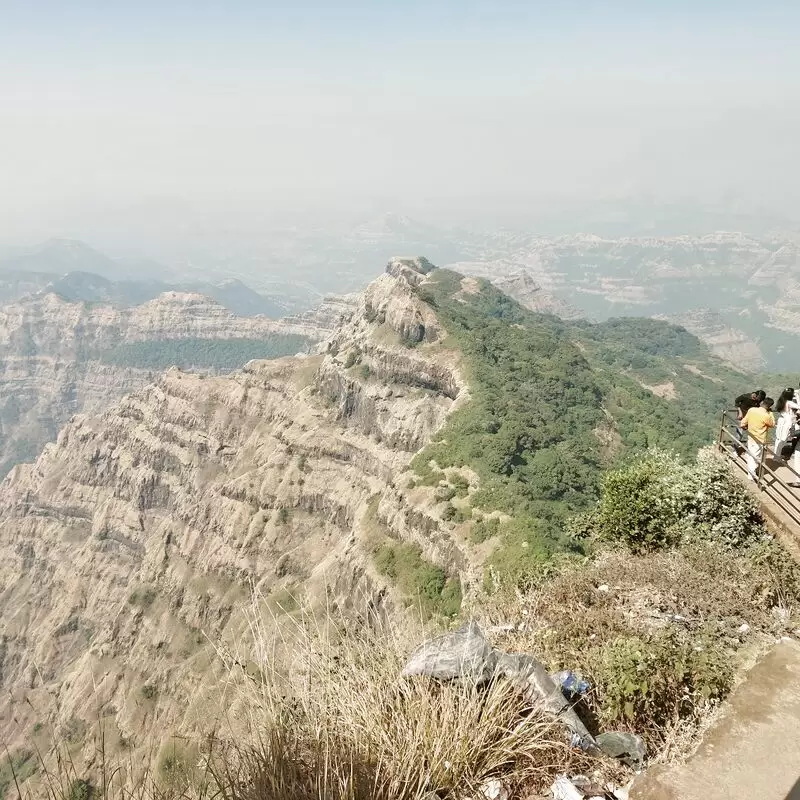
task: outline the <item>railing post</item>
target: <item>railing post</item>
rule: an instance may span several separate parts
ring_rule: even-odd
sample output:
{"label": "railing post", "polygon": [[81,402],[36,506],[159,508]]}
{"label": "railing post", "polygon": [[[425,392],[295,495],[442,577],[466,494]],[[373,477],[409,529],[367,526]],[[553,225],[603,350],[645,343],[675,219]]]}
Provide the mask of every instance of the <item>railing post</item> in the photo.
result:
{"label": "railing post", "polygon": [[719,430],[718,445],[720,449],[723,453],[725,449],[725,437],[724,435],[725,429],[726,411],[723,409],[722,413],[720,431]]}

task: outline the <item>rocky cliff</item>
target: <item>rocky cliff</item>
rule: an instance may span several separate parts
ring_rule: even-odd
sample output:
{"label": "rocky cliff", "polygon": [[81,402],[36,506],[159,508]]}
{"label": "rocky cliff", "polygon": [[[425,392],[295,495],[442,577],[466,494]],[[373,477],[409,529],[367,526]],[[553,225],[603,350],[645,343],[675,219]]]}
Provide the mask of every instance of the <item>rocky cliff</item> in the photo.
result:
{"label": "rocky cliff", "polygon": [[360,597],[375,611],[391,601],[392,591],[374,570],[370,555],[386,536],[418,541],[425,557],[469,578],[469,562],[451,535],[454,525],[439,518],[430,487],[410,488],[403,474],[414,453],[429,441],[450,412],[468,399],[457,352],[447,347],[437,317],[414,290],[430,267],[423,259],[392,260],[386,273],[367,288],[351,315],[330,338],[325,354],[253,362],[228,376],[209,377],[172,370],[102,414],[76,416],[33,464],[16,466],[0,487],[0,527],[4,557],[0,566],[0,677],[4,698],[0,727],[9,742],[38,722],[52,721],[60,732],[81,743],[101,704],[110,742],[138,743],[144,730],[199,729],[211,723],[207,701],[216,666],[206,643],[229,643],[247,631],[242,613],[251,583],[279,610],[295,595],[363,608]]}
{"label": "rocky cliff", "polygon": [[32,459],[72,415],[82,412],[97,413],[125,394],[142,387],[153,379],[153,369],[143,360],[110,358],[121,345],[173,342],[177,340],[249,341],[248,353],[258,353],[258,341],[286,341],[285,353],[328,336],[345,307],[326,304],[317,317],[312,313],[295,320],[275,321],[260,317],[239,317],[215,302],[199,294],[169,292],[139,306],[122,308],[107,304],[70,302],[51,292],[0,308],[0,476],[16,463]]}
{"label": "rocky cliff", "polygon": [[672,317],[658,316],[654,318],[667,320],[679,325],[707,344],[714,355],[737,370],[755,372],[764,370],[767,366],[767,359],[757,342],[751,340],[745,332],[730,325],[720,313],[707,309],[702,309]]}

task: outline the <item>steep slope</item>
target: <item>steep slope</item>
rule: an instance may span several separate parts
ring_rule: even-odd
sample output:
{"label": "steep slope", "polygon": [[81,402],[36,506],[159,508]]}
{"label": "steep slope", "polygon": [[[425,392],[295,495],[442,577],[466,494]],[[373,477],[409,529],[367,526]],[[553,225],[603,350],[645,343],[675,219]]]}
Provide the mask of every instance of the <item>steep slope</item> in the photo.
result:
{"label": "steep slope", "polygon": [[[95,692],[107,704],[122,735],[135,739],[146,726],[190,723],[203,703],[203,680],[210,680],[207,655],[197,643],[201,630],[218,642],[239,633],[248,580],[272,594],[301,582],[328,588],[338,599],[352,600],[355,586],[369,586],[364,549],[357,546],[353,528],[371,496],[384,490],[466,394],[451,355],[436,345],[442,334],[433,314],[410,290],[422,274],[402,262],[392,262],[391,272],[371,285],[353,319],[337,332],[327,355],[254,363],[228,377],[206,377],[173,371],[99,417],[76,417],[33,465],[17,466],[0,489],[3,549],[10,556],[0,570],[0,613],[4,635],[2,683],[18,699],[29,697],[33,706],[12,711],[32,718],[52,713],[65,724],[88,725],[86,710]],[[150,702],[140,692],[147,684],[165,700]],[[2,728],[9,737],[16,730],[7,707]],[[408,350],[401,341],[419,342],[419,350]]]}
{"label": "steep slope", "polygon": [[[730,325],[720,313],[706,309],[699,310],[675,316],[669,320],[681,326],[706,343],[715,355],[736,369],[749,372],[756,372],[765,368],[767,361],[759,345],[750,339],[745,332]],[[657,315],[656,319],[669,319]]]}
{"label": "steep slope", "polygon": [[185,368],[232,369],[255,357],[263,358],[301,351],[330,332],[330,313],[323,315],[324,327],[312,317],[284,323],[257,317],[239,317],[203,295],[169,292],[141,305],[125,308],[104,304],[70,302],[51,292],[0,308],[0,475],[4,475],[13,464],[33,459],[46,441],[52,441],[60,427],[76,412],[100,412],[121,396],[152,381],[153,372],[175,364]]}
{"label": "steep slope", "polygon": [[[676,377],[675,400],[665,400],[639,384],[634,370],[681,363],[706,351],[683,330],[649,322],[632,337],[630,327],[573,325],[529,312],[484,282],[434,269],[425,259],[395,259],[360,298],[357,308],[329,339],[324,354],[250,363],[228,376],[207,377],[173,370],[99,416],[77,416],[32,465],[17,466],[0,487],[0,622],[4,633],[0,679],[4,693],[0,729],[10,743],[45,717],[79,749],[100,703],[111,747],[120,738],[135,746],[174,729],[205,730],[212,726],[217,664],[206,642],[225,647],[248,635],[246,617],[250,585],[256,586],[276,614],[291,610],[294,596],[368,615],[399,610],[407,597],[428,613],[451,613],[484,576],[486,560],[516,577],[556,549],[577,546],[562,530],[567,515],[589,506],[596,495],[602,467],[620,454],[682,433],[688,443],[704,427],[691,386],[720,386],[691,372]],[[667,350],[671,357],[647,355],[647,348]]]}

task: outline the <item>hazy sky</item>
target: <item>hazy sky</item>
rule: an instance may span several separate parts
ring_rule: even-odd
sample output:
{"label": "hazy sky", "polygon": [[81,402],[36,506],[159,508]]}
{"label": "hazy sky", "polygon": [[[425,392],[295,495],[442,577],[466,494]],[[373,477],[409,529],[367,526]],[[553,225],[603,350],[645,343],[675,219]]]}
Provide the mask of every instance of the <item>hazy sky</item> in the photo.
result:
{"label": "hazy sky", "polygon": [[90,238],[103,228],[147,226],[149,218],[189,215],[256,226],[277,210],[392,210],[419,216],[475,220],[508,212],[510,218],[549,203],[632,197],[714,203],[800,215],[800,1],[536,2],[454,0],[241,2],[30,0],[0,0],[0,241],[26,241],[54,234]]}

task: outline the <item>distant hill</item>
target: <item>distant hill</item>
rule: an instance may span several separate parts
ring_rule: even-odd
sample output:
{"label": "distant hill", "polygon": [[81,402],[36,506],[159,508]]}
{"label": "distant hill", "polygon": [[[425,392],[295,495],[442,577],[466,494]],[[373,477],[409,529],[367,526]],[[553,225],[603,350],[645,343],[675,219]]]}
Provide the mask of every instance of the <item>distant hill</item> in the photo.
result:
{"label": "distant hill", "polygon": [[286,315],[286,309],[271,298],[263,296],[238,280],[230,280],[217,284],[194,282],[170,283],[146,279],[113,281],[96,274],[76,271],[56,279],[42,289],[40,293],[52,292],[70,302],[93,302],[108,303],[117,307],[126,308],[140,305],[170,291],[201,294],[212,299],[238,316],[265,316],[274,320]]}
{"label": "distant hill", "polygon": [[16,302],[27,296],[51,292],[70,302],[107,303],[119,308],[129,308],[143,304],[168,291],[203,294],[238,316],[265,316],[275,320],[297,310],[295,305],[257,292],[238,279],[229,279],[217,282],[198,280],[170,281],[168,267],[150,259],[112,258],[77,240],[52,239],[26,251],[18,251],[0,256],[0,304]]}

